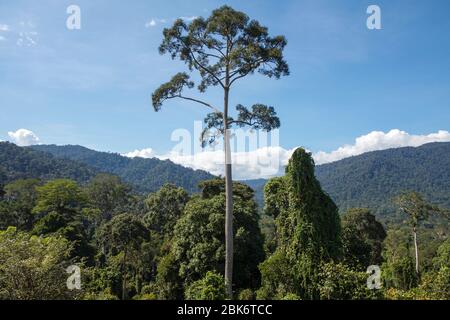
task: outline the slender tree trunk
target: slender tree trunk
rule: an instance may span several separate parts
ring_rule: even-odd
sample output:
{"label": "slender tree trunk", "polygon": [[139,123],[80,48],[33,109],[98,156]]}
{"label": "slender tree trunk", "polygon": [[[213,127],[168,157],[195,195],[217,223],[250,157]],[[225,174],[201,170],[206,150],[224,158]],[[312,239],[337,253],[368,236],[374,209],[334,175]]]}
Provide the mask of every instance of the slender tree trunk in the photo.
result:
{"label": "slender tree trunk", "polygon": [[226,247],[225,270],[225,278],[227,294],[229,299],[232,299],[233,295],[232,287],[233,279],[233,202],[232,169],[229,128],[227,123],[228,117],[229,90],[228,85],[228,78],[227,76],[224,100],[224,140],[225,162],[225,183],[226,201],[225,224],[225,237]]}
{"label": "slender tree trunk", "polygon": [[419,255],[418,248],[417,235],[417,231],[415,225],[413,228],[414,239],[415,251],[415,262],[416,274],[419,275]]}
{"label": "slender tree trunk", "polygon": [[124,255],[122,263],[122,299],[123,301],[126,300],[126,272],[125,267],[126,261],[127,251],[125,248],[124,253]]}

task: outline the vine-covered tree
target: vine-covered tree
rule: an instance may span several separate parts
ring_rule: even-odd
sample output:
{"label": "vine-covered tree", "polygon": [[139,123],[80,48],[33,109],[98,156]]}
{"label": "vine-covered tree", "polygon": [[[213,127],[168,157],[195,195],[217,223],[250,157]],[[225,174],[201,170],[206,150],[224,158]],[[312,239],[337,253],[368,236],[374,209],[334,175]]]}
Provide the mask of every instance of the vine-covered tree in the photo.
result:
{"label": "vine-covered tree", "polygon": [[339,258],[341,254],[340,221],[337,208],[329,196],[323,192],[314,175],[314,162],[310,154],[300,147],[293,154],[286,169],[286,176],[270,180],[265,188],[266,202],[266,212],[275,216],[278,246],[274,254],[261,265],[262,279],[262,287],[258,294],[262,298],[282,298],[290,294],[295,294],[301,298],[314,299],[320,296],[318,288],[319,274],[319,264]]}
{"label": "vine-covered tree", "polygon": [[232,297],[233,251],[233,211],[232,170],[229,129],[234,125],[241,127],[248,126],[255,129],[261,129],[269,131],[280,126],[280,122],[273,108],[262,104],[256,104],[250,109],[241,105],[237,106],[237,118],[232,118],[229,103],[231,89],[241,79],[256,72],[265,76],[278,78],[289,74],[289,68],[283,57],[283,51],[287,43],[285,37],[281,36],[270,37],[267,27],[262,26],[257,20],[252,20],[244,13],[235,10],[227,5],[213,11],[211,16],[207,19],[200,17],[188,24],[181,19],[176,20],[172,27],[164,30],[164,39],[159,49],[161,54],[170,54],[173,59],[179,59],[187,64],[190,71],[197,71],[201,79],[197,88],[202,94],[210,87],[219,87],[223,94],[223,104],[221,108],[214,104],[189,95],[185,93],[186,89],[193,89],[195,84],[187,73],[178,73],[167,83],[160,86],[152,95],[152,101],[155,111],[159,111],[163,103],[172,99],[182,99],[196,103],[208,108],[213,111],[204,118],[206,126],[201,138],[204,145],[214,141],[220,136],[224,136],[226,193],[226,209],[225,230],[226,244],[225,279],[228,297]]}

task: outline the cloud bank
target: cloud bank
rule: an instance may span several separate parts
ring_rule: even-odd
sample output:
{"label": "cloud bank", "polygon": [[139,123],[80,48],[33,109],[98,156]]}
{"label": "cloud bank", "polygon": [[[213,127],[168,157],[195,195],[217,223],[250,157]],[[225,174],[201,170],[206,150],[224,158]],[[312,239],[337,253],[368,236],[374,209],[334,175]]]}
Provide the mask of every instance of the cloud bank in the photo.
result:
{"label": "cloud bank", "polygon": [[366,152],[403,147],[417,147],[427,143],[436,142],[450,142],[450,133],[447,131],[441,130],[436,133],[432,133],[427,135],[413,135],[397,129],[394,129],[386,133],[379,131],[374,131],[366,135],[356,138],[354,144],[350,145],[345,145],[329,153],[321,151],[314,154],[314,158],[317,164],[322,164],[337,161],[349,157],[359,155]]}
{"label": "cloud bank", "polygon": [[[316,164],[324,164],[359,155],[366,152],[403,147],[417,147],[424,144],[434,142],[450,142],[450,132],[442,130],[426,135],[415,135],[396,129],[394,129],[386,133],[381,131],[374,131],[362,136],[356,138],[353,144],[345,145],[333,151],[329,152],[320,151],[312,154]],[[235,179],[242,180],[263,178],[267,178],[282,174],[292,154],[296,148],[289,149],[285,149],[281,147],[266,147],[247,152],[237,152],[233,153],[233,174]],[[194,169],[199,169],[207,171],[215,175],[223,175],[224,154],[223,151],[208,151],[202,152],[192,155],[181,155],[175,152],[163,155],[157,155],[152,148],[148,148],[124,154],[126,157],[158,158],[163,160],[168,159],[177,164]]]}
{"label": "cloud bank", "polygon": [[19,146],[28,146],[35,145],[40,143],[40,139],[31,131],[26,129],[20,129],[14,132],[8,132],[8,135],[11,141],[12,142]]}

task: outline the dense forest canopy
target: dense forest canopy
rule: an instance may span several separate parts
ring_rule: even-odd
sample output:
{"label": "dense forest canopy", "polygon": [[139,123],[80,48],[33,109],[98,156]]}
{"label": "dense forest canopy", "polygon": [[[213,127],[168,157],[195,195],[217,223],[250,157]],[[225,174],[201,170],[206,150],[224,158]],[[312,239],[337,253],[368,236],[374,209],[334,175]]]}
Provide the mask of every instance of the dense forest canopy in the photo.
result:
{"label": "dense forest canopy", "polygon": [[[175,184],[166,184],[153,193],[138,192],[118,176],[99,172],[83,164],[29,149],[2,143],[2,191],[0,195],[0,299],[7,299],[223,299],[226,295],[224,281],[224,180],[217,178],[202,181],[198,186],[198,192],[192,193]],[[339,215],[337,206],[325,192],[315,175],[315,167],[310,154],[299,148],[294,154],[284,176],[272,179],[265,187],[265,203],[260,213],[251,187],[239,182],[234,183],[235,263],[233,290],[234,299],[449,299],[450,283],[448,223],[430,224],[437,206],[418,196],[404,195],[408,201],[422,200],[420,219],[414,220],[414,238],[409,215],[405,213],[399,223],[381,224],[370,209],[352,208]],[[82,290],[68,290],[66,269],[71,265],[81,269]],[[381,288],[374,290],[367,288],[368,265],[379,265],[381,272]],[[89,177],[79,181],[69,178],[78,168]],[[448,222],[448,210],[443,209],[444,218]]]}

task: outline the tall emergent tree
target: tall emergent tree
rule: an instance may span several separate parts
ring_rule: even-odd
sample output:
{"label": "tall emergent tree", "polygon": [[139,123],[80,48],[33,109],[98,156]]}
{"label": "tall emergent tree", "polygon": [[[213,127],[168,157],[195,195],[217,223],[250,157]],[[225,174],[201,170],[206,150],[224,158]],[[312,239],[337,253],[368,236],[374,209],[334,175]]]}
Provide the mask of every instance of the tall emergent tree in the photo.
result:
{"label": "tall emergent tree", "polygon": [[414,243],[415,253],[415,264],[416,274],[419,275],[419,252],[417,234],[417,228],[421,221],[428,219],[429,215],[433,213],[448,214],[448,211],[437,206],[429,203],[425,200],[422,195],[416,192],[403,192],[398,196],[394,199],[394,203],[398,206],[400,210],[409,215],[409,222],[413,230]]}
{"label": "tall emergent tree", "polygon": [[198,89],[200,93],[204,93],[209,87],[219,87],[223,92],[223,108],[216,107],[216,105],[185,94],[185,89],[192,89],[195,85],[187,73],[178,73],[169,82],[162,85],[155,91],[152,97],[152,101],[155,111],[159,111],[164,101],[176,98],[194,102],[213,110],[205,119],[206,128],[202,135],[203,145],[213,142],[219,136],[224,136],[226,195],[226,216],[225,229],[226,247],[225,278],[228,296],[232,296],[233,238],[233,227],[232,170],[229,129],[234,125],[241,127],[248,126],[254,129],[262,129],[268,131],[279,127],[280,123],[273,108],[260,104],[255,104],[250,110],[240,104],[236,107],[238,115],[236,119],[230,117],[229,102],[231,88],[241,79],[256,72],[266,76],[278,78],[289,74],[289,68],[283,57],[283,51],[287,43],[285,37],[281,36],[270,37],[267,28],[261,25],[258,21],[252,20],[244,13],[235,10],[227,5],[213,11],[211,16],[206,19],[200,17],[187,24],[181,19],[176,20],[172,27],[163,31],[164,39],[159,49],[161,54],[170,54],[173,59],[179,59],[187,64],[190,71],[198,71],[201,80]]}

